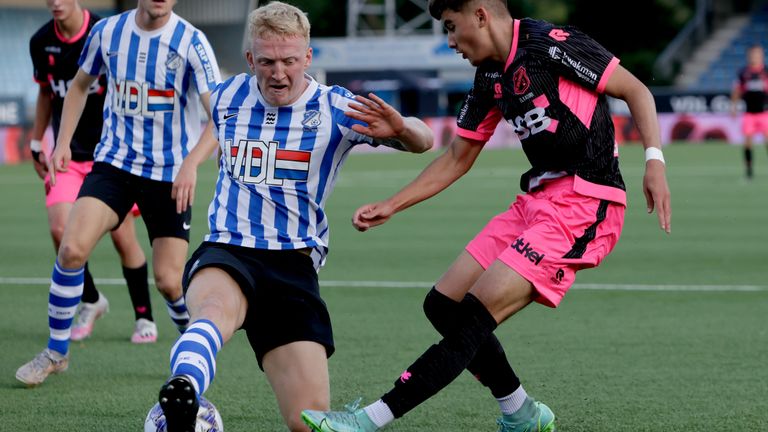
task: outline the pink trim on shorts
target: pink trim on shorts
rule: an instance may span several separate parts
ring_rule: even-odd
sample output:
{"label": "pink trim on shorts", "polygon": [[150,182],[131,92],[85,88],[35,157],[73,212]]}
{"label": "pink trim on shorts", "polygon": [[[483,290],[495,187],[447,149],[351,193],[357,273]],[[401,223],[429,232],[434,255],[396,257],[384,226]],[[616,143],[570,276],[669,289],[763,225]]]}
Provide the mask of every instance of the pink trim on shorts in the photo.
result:
{"label": "pink trim on shorts", "polygon": [[549,307],[557,307],[565,294],[574,282],[577,271],[598,266],[618,242],[623,225],[625,206],[619,203],[583,195],[575,191],[575,177],[569,176],[547,182],[544,186],[530,193],[519,195],[507,211],[494,217],[467,246],[467,250],[485,270],[495,261],[499,260],[532,283],[538,295],[534,300]]}
{"label": "pink trim on shorts", "polygon": [[626,191],[613,187],[592,183],[578,176],[574,176],[573,187],[574,191],[583,195],[606,200],[614,202],[626,206]]}
{"label": "pink trim on shorts", "polygon": [[760,113],[744,113],[742,120],[742,131],[744,135],[748,135],[750,136],[759,133],[761,133],[768,136],[768,111]]}
{"label": "pink trim on shorts", "polygon": [[50,173],[46,175],[45,179],[46,201],[46,207],[50,207],[59,203],[75,203],[80,189],[86,176],[91,170],[93,165],[93,161],[78,162],[70,161],[67,172],[56,172],[56,185],[51,188],[50,181]]}

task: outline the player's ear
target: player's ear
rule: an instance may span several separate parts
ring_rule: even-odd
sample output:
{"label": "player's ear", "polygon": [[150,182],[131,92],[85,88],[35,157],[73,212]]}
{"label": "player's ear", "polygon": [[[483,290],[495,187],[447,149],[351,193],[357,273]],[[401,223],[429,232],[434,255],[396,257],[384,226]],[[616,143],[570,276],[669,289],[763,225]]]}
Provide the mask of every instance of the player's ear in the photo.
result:
{"label": "player's ear", "polygon": [[308,47],[306,55],[306,61],[304,66],[304,70],[305,69],[309,68],[312,62],[313,52],[313,51],[312,47]]}
{"label": "player's ear", "polygon": [[474,15],[479,27],[483,27],[488,24],[488,11],[483,7],[478,7],[475,11]]}
{"label": "player's ear", "polygon": [[256,69],[255,68],[255,60],[253,55],[251,51],[249,50],[245,50],[245,58],[251,72],[255,73]]}

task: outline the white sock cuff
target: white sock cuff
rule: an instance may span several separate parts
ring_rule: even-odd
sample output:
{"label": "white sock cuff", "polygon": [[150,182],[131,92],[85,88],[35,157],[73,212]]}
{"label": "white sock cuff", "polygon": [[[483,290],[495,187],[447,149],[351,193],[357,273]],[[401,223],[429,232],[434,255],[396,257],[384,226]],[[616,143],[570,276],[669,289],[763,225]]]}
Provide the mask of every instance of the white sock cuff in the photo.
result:
{"label": "white sock cuff", "polygon": [[380,399],[375,402],[365,407],[364,410],[370,419],[376,426],[380,428],[394,421],[395,417],[390,408]]}
{"label": "white sock cuff", "polygon": [[528,396],[521,384],[514,392],[506,396],[501,398],[497,398],[498,403],[499,401],[500,408],[503,414],[509,415],[514,413],[520,409]]}

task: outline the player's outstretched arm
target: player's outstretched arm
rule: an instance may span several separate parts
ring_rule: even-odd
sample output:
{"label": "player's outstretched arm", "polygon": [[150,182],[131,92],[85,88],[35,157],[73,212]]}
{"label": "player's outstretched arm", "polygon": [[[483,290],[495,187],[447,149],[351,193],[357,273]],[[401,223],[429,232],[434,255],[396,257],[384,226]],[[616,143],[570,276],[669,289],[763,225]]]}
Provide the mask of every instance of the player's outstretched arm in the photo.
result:
{"label": "player's outstretched arm", "polygon": [[484,143],[457,136],[446,150],[434,160],[411,182],[393,196],[383,201],[362,206],[354,212],[352,222],[356,229],[362,232],[386,222],[396,213],[427,199],[437,194],[448,187],[470,169],[482,149]]}
{"label": "player's outstretched arm", "polygon": [[210,113],[210,92],[200,95],[200,100],[208,115],[209,120],[201,135],[197,144],[189,154],[185,157],[173,183],[172,188],[172,197],[176,202],[176,211],[180,214],[194,204],[194,198],[196,185],[197,169],[201,163],[208,159],[219,144],[213,134],[213,125]]}
{"label": "player's outstretched arm", "polygon": [[431,148],[434,140],[432,130],[420,119],[413,117],[403,117],[397,110],[373,93],[369,93],[367,98],[359,95],[355,97],[358,103],[350,103],[349,107],[354,110],[344,113],[350,117],[365,122],[367,126],[353,124],[352,129],[357,132],[374,138],[380,144],[400,150],[416,153],[423,153]]}
{"label": "player's outstretched arm", "polygon": [[96,80],[97,76],[90,75],[80,68],[73,79],[64,100],[57,142],[48,167],[51,177],[51,184],[55,186],[55,173],[65,171],[71,159],[71,151],[70,146],[72,137],[86,104],[89,86]]}
{"label": "player's outstretched arm", "polygon": [[652,95],[647,87],[623,67],[618,66],[608,82],[606,88],[606,94],[626,101],[640,135],[646,154],[646,162],[643,189],[646,198],[648,214],[656,210],[660,227],[667,233],[671,233],[671,196],[666,177],[666,168],[661,151],[660,132],[654,100]]}

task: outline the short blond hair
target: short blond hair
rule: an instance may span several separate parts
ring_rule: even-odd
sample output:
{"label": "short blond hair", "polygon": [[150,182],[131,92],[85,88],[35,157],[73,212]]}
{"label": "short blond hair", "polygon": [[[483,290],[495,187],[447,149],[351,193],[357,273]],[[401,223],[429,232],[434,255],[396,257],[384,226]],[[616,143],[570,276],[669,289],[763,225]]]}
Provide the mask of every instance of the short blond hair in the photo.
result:
{"label": "short blond hair", "polygon": [[275,36],[282,38],[288,38],[297,36],[302,37],[309,43],[310,37],[310,23],[304,12],[298,8],[292,5],[278,1],[273,1],[252,11],[248,17],[248,33],[251,38],[264,38]]}

